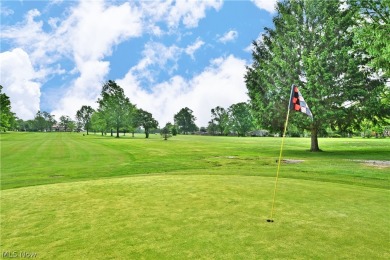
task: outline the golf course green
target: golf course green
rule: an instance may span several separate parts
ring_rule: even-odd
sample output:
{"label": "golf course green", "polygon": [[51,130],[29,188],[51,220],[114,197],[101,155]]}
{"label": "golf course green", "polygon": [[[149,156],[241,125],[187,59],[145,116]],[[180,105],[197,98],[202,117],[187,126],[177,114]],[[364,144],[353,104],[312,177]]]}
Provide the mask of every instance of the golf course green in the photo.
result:
{"label": "golf course green", "polygon": [[79,133],[6,133],[1,135],[1,258],[30,256],[39,259],[390,259],[390,191],[389,187],[390,165],[390,139],[324,138],[318,141],[323,152],[309,153],[310,138],[286,138],[277,189],[273,223],[266,222],[270,215],[281,137],[250,138],[179,135],[165,141],[157,134],[145,140],[144,135],[113,137],[91,134],[87,136]]}

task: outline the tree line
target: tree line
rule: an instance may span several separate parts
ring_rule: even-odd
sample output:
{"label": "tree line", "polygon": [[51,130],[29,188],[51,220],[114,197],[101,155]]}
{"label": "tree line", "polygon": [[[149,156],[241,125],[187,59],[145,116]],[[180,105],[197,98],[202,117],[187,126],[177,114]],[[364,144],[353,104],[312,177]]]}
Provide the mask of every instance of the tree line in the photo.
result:
{"label": "tree line", "polygon": [[[183,108],[173,116],[174,124],[168,122],[163,128],[159,129],[159,123],[150,112],[144,110],[131,103],[129,99],[125,94],[123,88],[118,85],[115,81],[109,80],[103,86],[100,96],[97,101],[99,107],[95,110],[90,106],[84,105],[77,111],[74,120],[69,116],[63,114],[57,122],[54,115],[44,111],[38,111],[33,119],[25,121],[21,119],[17,119],[15,115],[10,112],[10,117],[14,117],[12,121],[2,125],[6,128],[22,131],[38,131],[42,132],[63,131],[67,131],[71,132],[84,130],[88,136],[90,131],[99,132],[103,135],[109,133],[113,136],[119,137],[121,132],[126,133],[134,133],[141,128],[147,139],[153,129],[162,134],[166,140],[170,136],[178,134],[191,134],[197,132],[204,134],[219,135],[225,135],[234,134],[240,136],[246,136],[248,132],[254,129],[254,120],[248,103],[243,102],[231,105],[228,109],[218,106],[215,108],[211,109],[211,119],[207,127],[198,127],[195,122],[196,118],[193,111],[187,107]],[[9,99],[7,96],[7,101],[9,105],[9,112],[11,109]]]}
{"label": "tree line", "polygon": [[[290,116],[288,131],[289,136],[311,135],[311,151],[319,151],[318,136],[351,135],[359,131],[368,136],[374,130],[377,134],[385,132],[390,124],[390,90],[389,85],[390,51],[389,0],[331,0],[327,1],[305,0],[278,1],[272,28],[264,28],[261,40],[253,41],[252,64],[248,67],[244,77],[250,101],[234,104],[227,108],[217,106],[211,110],[211,119],[207,126],[199,128],[195,125],[196,118],[190,108],[182,108],[174,117],[174,124],[168,122],[161,130],[165,138],[178,133],[185,134],[197,132],[219,135],[235,134],[243,137],[255,129],[264,129],[272,133],[282,134],[290,98],[290,86],[294,84],[298,85],[313,114],[313,121],[300,113]],[[147,138],[153,129],[157,129],[159,124],[150,113],[136,107],[125,95],[122,88],[110,79],[103,87],[98,102],[97,111],[86,105],[77,111],[75,122],[67,116],[62,116],[59,122],[55,122],[54,117],[46,112],[38,112],[34,120],[24,121],[19,119],[11,112],[9,99],[0,89],[1,99],[1,129],[12,129],[18,121],[24,130],[50,131],[55,126],[65,130],[83,129],[97,131],[102,133],[115,132],[118,138],[120,131],[133,132],[142,127]]]}

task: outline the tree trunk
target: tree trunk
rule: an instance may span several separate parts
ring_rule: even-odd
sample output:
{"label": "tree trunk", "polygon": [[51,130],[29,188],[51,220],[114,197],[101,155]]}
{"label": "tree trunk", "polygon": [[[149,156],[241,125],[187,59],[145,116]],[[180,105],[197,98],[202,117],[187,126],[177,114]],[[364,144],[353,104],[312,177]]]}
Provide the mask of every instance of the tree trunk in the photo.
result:
{"label": "tree trunk", "polygon": [[111,127],[111,136],[113,136],[113,129]]}
{"label": "tree trunk", "polygon": [[145,128],[145,132],[146,138],[149,138],[149,130],[148,132]]}
{"label": "tree trunk", "polygon": [[322,150],[319,149],[318,140],[318,129],[315,127],[314,126],[311,130],[311,147],[310,151],[313,152],[318,152]]}
{"label": "tree trunk", "polygon": [[116,138],[119,138],[119,127],[117,127],[116,132],[117,133]]}

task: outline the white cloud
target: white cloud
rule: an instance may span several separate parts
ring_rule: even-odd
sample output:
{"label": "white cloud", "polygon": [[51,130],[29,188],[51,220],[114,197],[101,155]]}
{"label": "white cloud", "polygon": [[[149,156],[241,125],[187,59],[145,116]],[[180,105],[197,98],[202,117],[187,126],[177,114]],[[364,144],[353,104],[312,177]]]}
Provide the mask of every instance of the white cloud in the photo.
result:
{"label": "white cloud", "polygon": [[231,55],[225,58],[219,58],[211,61],[209,66],[201,73],[191,79],[187,80],[180,76],[174,76],[168,81],[159,84],[149,92],[142,89],[137,78],[131,71],[122,79],[117,80],[118,84],[123,87],[126,94],[130,99],[134,103],[140,108],[144,109],[152,113],[159,122],[161,126],[168,122],[173,122],[173,117],[182,107],[188,107],[194,111],[194,115],[198,118],[196,122],[198,126],[206,126],[211,117],[211,109],[217,106],[227,107],[234,103],[243,102],[248,100],[244,79],[245,69],[246,62]]}
{"label": "white cloud", "polygon": [[1,5],[0,8],[0,15],[5,16],[13,15],[14,13],[15,12],[11,9]]}
{"label": "white cloud", "polygon": [[17,46],[19,46],[28,53],[33,66],[40,65],[46,65],[51,63],[53,59],[47,55],[53,47],[50,41],[50,36],[42,30],[43,25],[43,21],[35,21],[35,19],[40,17],[40,12],[36,9],[32,9],[26,14],[23,22],[13,27],[6,27],[6,26],[2,28],[2,38],[6,39],[10,39],[15,42]]}
{"label": "white cloud", "polygon": [[220,42],[225,43],[232,41],[234,41],[238,36],[238,32],[234,30],[230,30],[230,31],[225,33],[223,36],[218,39]]}
{"label": "white cloud", "polygon": [[40,83],[36,81],[40,74],[34,70],[28,54],[23,49],[18,48],[11,51],[0,53],[0,64],[1,80],[0,84],[4,87],[4,91],[10,98],[12,109],[12,111],[16,113],[18,117],[25,120],[34,118],[35,113],[39,110],[40,96]]}
{"label": "white cloud", "polygon": [[[166,71],[171,75],[177,68],[177,62],[183,50],[175,45],[170,46],[168,47],[160,43],[156,42],[148,42],[145,47],[142,53],[143,57],[138,63],[138,64],[131,69],[131,72],[136,75],[140,80],[141,78],[150,82],[154,82],[155,76],[159,71]],[[173,63],[167,66],[168,61]]]}
{"label": "white cloud", "polygon": [[212,8],[219,10],[222,6],[223,2],[219,0],[199,1],[193,1],[189,0],[179,1],[167,0],[169,1],[146,1],[141,3],[142,8],[147,16],[154,22],[161,21],[165,21],[170,28],[176,28],[182,23],[185,27],[189,28],[193,28],[198,26],[199,21],[206,16],[206,10]]}
{"label": "white cloud", "polygon": [[278,0],[250,0],[259,8],[265,10],[268,12],[272,14],[276,12],[275,7]]}
{"label": "white cloud", "polygon": [[141,13],[137,8],[133,7],[127,2],[119,6],[106,6],[103,1],[81,1],[79,6],[75,7],[72,11],[71,15],[62,23],[57,31],[57,35],[66,40],[63,45],[67,45],[68,51],[72,52],[76,63],[92,60],[96,60],[101,59],[112,53],[112,47],[122,41],[131,37],[136,37],[140,36],[142,32]]}
{"label": "white cloud", "polygon": [[204,42],[198,38],[195,43],[186,47],[185,52],[187,54],[193,59],[194,59],[194,55],[195,51],[196,51],[205,44],[204,43]]}
{"label": "white cloud", "polygon": [[[40,86],[51,77],[62,74],[67,77],[76,76],[71,82],[67,82],[68,86],[63,86],[63,95],[56,102],[52,112],[58,116],[63,115],[74,116],[75,112],[83,105],[93,105],[110,70],[110,63],[102,60],[111,55],[117,45],[131,38],[138,37],[147,32],[156,36],[161,36],[166,33],[158,23],[165,22],[170,30],[174,30],[183,25],[188,28],[196,27],[199,21],[204,18],[208,9],[220,10],[223,1],[169,1],[121,2],[98,0],[95,1],[81,1],[77,3],[72,3],[63,13],[66,17],[53,17],[45,21],[37,9],[30,10],[23,21],[13,26],[2,26],[2,38],[10,41],[12,46],[19,46],[29,60],[17,68],[5,64],[2,69],[2,80],[6,78],[3,72],[12,69],[18,74],[22,75],[18,82],[24,81],[24,89],[34,90],[30,102],[26,102],[26,111],[21,111],[22,106],[17,114],[21,117],[31,119],[39,108]],[[143,57],[131,72],[137,80],[148,77],[154,69],[167,71],[171,75],[176,71],[178,57],[185,53],[193,58],[195,53],[204,43],[198,39],[195,43],[184,48],[177,47],[176,45],[166,46],[156,43],[148,43],[143,53]],[[64,60],[74,62],[73,70],[66,72],[60,65]],[[13,100],[24,100],[28,92],[24,94],[16,90],[13,95]],[[180,77],[176,76],[171,79],[173,84],[178,84]],[[50,4],[60,3],[62,1],[54,1]],[[50,91],[45,98],[50,99]],[[11,76],[7,76],[7,80],[11,81]],[[140,89],[140,97],[144,91]]]}
{"label": "white cloud", "polygon": [[138,37],[142,33],[141,12],[136,8],[127,3],[117,6],[106,6],[103,1],[81,1],[79,6],[75,7],[72,11],[70,16],[58,27],[56,34],[61,36],[65,40],[64,44],[68,46],[66,50],[73,56],[77,70],[81,74],[69,88],[65,95],[58,102],[52,113],[58,116],[63,115],[68,115],[73,117],[78,109],[83,105],[87,105],[96,106],[96,100],[100,93],[101,88],[109,71],[110,64],[106,61],[100,61],[105,57],[111,55],[113,47],[122,41],[132,37]]}

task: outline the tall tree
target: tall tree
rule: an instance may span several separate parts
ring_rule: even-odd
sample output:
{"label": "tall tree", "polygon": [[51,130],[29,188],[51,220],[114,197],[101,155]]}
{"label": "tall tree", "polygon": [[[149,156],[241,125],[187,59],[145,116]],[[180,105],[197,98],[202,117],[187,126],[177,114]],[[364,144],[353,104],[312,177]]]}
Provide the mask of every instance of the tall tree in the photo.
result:
{"label": "tall tree", "polygon": [[107,125],[115,129],[117,134],[116,137],[119,138],[119,132],[122,127],[126,127],[128,120],[129,114],[131,110],[131,104],[129,100],[125,95],[123,89],[114,81],[110,80],[103,85],[101,93],[101,97],[97,101],[99,105],[98,111],[103,115],[107,122]]}
{"label": "tall tree", "polygon": [[193,114],[193,111],[187,107],[181,109],[178,113],[174,115],[174,121],[175,125],[177,125],[179,133],[182,133],[187,134],[198,129],[195,123],[196,118]]}
{"label": "tall tree", "polygon": [[222,107],[218,106],[212,109],[211,108],[212,121],[216,126],[216,127],[218,130],[220,135],[227,135],[229,132],[229,118],[228,111],[227,111]]}
{"label": "tall tree", "polygon": [[137,115],[137,117],[138,125],[143,127],[145,132],[145,137],[148,138],[149,138],[150,130],[155,129],[158,127],[158,122],[153,118],[152,114],[148,112],[141,109],[139,109]]}
{"label": "tall tree", "polygon": [[246,136],[246,135],[253,127],[253,118],[250,110],[250,106],[246,103],[245,102],[241,102],[241,103],[234,104],[229,107],[228,112],[229,110],[229,115],[231,127],[237,134],[239,136]]}
{"label": "tall tree", "polygon": [[87,106],[83,105],[76,113],[76,119],[82,124],[84,128],[87,132],[87,136],[88,134],[89,129],[91,126],[91,119],[92,115],[95,111],[94,110],[91,106]]}
{"label": "tall tree", "polygon": [[290,122],[311,131],[311,151],[319,151],[318,137],[319,131],[328,126],[337,126],[344,129],[359,125],[360,121],[365,118],[380,118],[385,116],[386,106],[380,101],[380,97],[385,94],[385,82],[383,78],[373,77],[373,71],[369,69],[361,69],[369,60],[364,56],[355,54],[353,50],[353,29],[356,24],[355,18],[359,10],[355,5],[343,9],[341,1],[335,0],[326,1],[306,0],[282,1],[277,3],[277,14],[273,20],[275,29],[266,29],[263,40],[254,44],[253,58],[255,62],[247,69],[246,82],[253,109],[261,116],[266,128],[281,129],[286,115],[290,92],[290,86],[294,83],[300,86],[300,90],[315,116],[313,122],[299,113],[290,118]]}
{"label": "tall tree", "polygon": [[14,115],[11,111],[11,103],[9,98],[6,94],[2,92],[3,87],[0,84],[0,128],[2,131],[6,131],[11,125],[11,121],[14,116]]}

